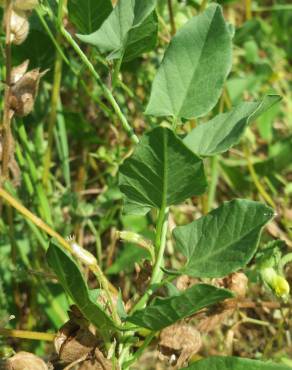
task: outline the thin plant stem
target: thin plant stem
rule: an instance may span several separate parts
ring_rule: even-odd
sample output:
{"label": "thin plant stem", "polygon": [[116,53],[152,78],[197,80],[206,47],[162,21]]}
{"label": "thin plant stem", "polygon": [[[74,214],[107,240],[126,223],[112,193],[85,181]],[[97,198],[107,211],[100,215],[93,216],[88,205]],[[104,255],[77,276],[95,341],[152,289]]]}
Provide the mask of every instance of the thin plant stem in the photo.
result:
{"label": "thin plant stem", "polygon": [[252,179],[258,191],[263,198],[271,207],[275,209],[276,207],[275,203],[274,202],[270,196],[266,191],[260,182],[260,181],[254,168],[251,158],[251,156],[249,148],[247,144],[243,144],[244,154],[247,162],[247,166]]}
{"label": "thin plant stem", "polygon": [[51,333],[47,333],[30,331],[20,330],[10,329],[0,328],[0,336],[2,336],[14,338],[25,339],[43,341],[48,341],[52,342],[55,338],[55,334]]}
{"label": "thin plant stem", "polygon": [[118,104],[109,88],[103,83],[99,75],[96,71],[94,67],[87,57],[83,52],[67,30],[65,29],[63,25],[60,25],[62,34],[67,41],[73,48],[83,62],[89,70],[101,88],[103,92],[105,97],[111,105],[114,111],[117,115],[122,124],[125,131],[133,142],[133,143],[138,144],[139,140],[134,131],[128,122],[127,119],[121,110],[120,106]]}
{"label": "thin plant stem", "polygon": [[[53,238],[56,239],[61,246],[72,254],[74,255],[72,248],[69,242],[67,241],[59,234],[51,228],[38,217],[31,212],[8,193],[2,188],[0,188],[0,197],[4,199],[7,203],[13,207],[27,219],[37,226],[38,228],[42,230]],[[88,266],[91,270],[98,278],[102,287],[105,285],[105,290],[107,288],[116,294],[117,292],[116,288],[108,281],[99,267],[97,262],[95,266],[94,264]]]}
{"label": "thin plant stem", "polygon": [[[60,97],[60,93],[62,74],[62,68],[63,60],[61,55],[57,49],[56,52],[54,71],[53,85],[51,99],[49,120],[48,131],[48,142],[46,151],[44,157],[44,166],[42,180],[45,188],[48,188],[48,184],[50,172],[52,152],[53,141],[54,135],[54,128],[56,123],[57,117],[57,110],[58,104]],[[58,16],[59,23],[63,22],[63,17],[65,6],[65,0],[64,3],[59,2]],[[56,41],[57,45],[61,44],[62,36],[59,31],[56,37]]]}
{"label": "thin plant stem", "polygon": [[7,0],[5,7],[5,30],[6,34],[5,41],[5,58],[6,76],[4,98],[4,110],[2,127],[3,137],[2,164],[1,183],[9,178],[9,163],[11,156],[13,142],[11,130],[11,119],[12,117],[9,104],[11,89],[10,90],[11,80],[11,72],[12,68],[11,59],[11,24],[12,4],[11,0]]}
{"label": "thin plant stem", "polygon": [[152,333],[148,335],[145,339],[143,343],[135,353],[128,361],[123,364],[122,369],[123,370],[127,370],[131,365],[137,361],[151,342],[155,336],[156,334],[156,332],[152,332]]}
{"label": "thin plant stem", "polygon": [[173,37],[176,33],[176,28],[174,16],[172,0],[168,0],[167,4],[168,4],[169,17],[170,21],[171,29],[171,34]]}
{"label": "thin plant stem", "polygon": [[168,221],[169,207],[164,207],[160,210],[157,224],[156,237],[155,243],[156,253],[156,261],[153,270],[149,285],[149,287],[144,294],[130,312],[132,313],[139,309],[142,309],[145,305],[150,296],[153,294],[153,289],[155,285],[160,283],[162,278],[163,273],[162,272],[161,267],[163,267],[163,260],[166,244],[166,240],[168,225]]}
{"label": "thin plant stem", "polygon": [[251,20],[252,18],[252,0],[245,0],[245,10],[246,20]]}
{"label": "thin plant stem", "polygon": [[114,89],[116,87],[119,82],[119,75],[123,59],[123,54],[118,60],[115,65],[112,78],[112,88]]}
{"label": "thin plant stem", "polygon": [[208,3],[208,0],[202,0],[200,7],[200,12],[203,12],[205,10]]}
{"label": "thin plant stem", "polygon": [[210,162],[211,160],[211,178],[209,187],[208,198],[208,211],[211,209],[214,203],[215,198],[216,194],[216,190],[219,176],[219,162],[218,155],[214,155],[216,156],[211,157]]}

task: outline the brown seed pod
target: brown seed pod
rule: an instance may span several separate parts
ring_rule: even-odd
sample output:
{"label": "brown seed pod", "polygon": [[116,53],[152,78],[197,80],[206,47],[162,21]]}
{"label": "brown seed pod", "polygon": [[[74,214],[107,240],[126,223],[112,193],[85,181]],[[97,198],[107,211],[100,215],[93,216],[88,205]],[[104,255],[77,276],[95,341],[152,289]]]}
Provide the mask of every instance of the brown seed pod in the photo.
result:
{"label": "brown seed pod", "polygon": [[34,9],[38,4],[38,0],[14,0],[13,3],[13,8],[17,10],[26,11],[28,11]]}
{"label": "brown seed pod", "polygon": [[11,72],[10,83],[13,85],[17,83],[24,75],[27,71],[29,63],[29,60],[27,60],[20,64],[20,65],[13,68],[12,68]]}
{"label": "brown seed pod", "polygon": [[175,369],[179,369],[187,363],[191,357],[197,353],[201,349],[202,343],[200,332],[193,326],[188,324],[182,323],[177,323],[166,328],[162,330],[160,334],[159,345],[159,356],[161,360],[169,359],[170,365],[174,365]]}
{"label": "brown seed pod", "polygon": [[29,31],[29,23],[27,19],[27,16],[25,12],[21,11],[12,10],[11,12],[10,21],[10,29],[11,35],[10,40],[13,44],[18,45],[22,44],[24,42],[28,35]]}
{"label": "brown seed pod", "polygon": [[10,109],[18,116],[26,116],[32,112],[34,105],[35,99],[37,95],[40,80],[48,71],[40,72],[38,68],[25,73],[21,78],[20,75],[25,69],[25,65],[20,65],[22,66],[16,67],[20,70],[14,74],[16,78],[20,77],[16,82],[11,86],[10,105]]}
{"label": "brown seed pod", "polygon": [[31,353],[22,351],[7,360],[7,366],[6,368],[10,370],[48,370],[48,367],[44,361],[40,358]]}

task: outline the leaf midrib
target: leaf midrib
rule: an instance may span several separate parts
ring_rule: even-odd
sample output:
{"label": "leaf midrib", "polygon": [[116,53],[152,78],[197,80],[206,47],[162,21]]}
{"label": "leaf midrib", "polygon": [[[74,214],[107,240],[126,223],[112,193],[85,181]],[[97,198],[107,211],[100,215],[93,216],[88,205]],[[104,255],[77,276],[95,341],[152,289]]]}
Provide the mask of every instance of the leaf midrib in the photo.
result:
{"label": "leaf midrib", "polygon": [[[180,106],[179,111],[176,115],[181,116],[181,111],[182,111],[184,106],[184,102],[186,101],[190,88],[190,87],[193,83],[194,78],[200,64],[200,62],[202,55],[205,50],[206,39],[207,40],[208,39],[210,30],[216,14],[217,14],[218,8],[218,6],[216,6],[215,10],[211,19],[208,26],[208,30],[205,35],[203,45],[199,54],[198,61],[198,62],[195,67],[192,74],[192,78],[190,78],[187,87],[183,96],[182,103],[180,103]],[[174,105],[173,108],[175,108]]]}
{"label": "leaf midrib", "polygon": [[[216,256],[220,252],[225,249],[226,249],[226,246],[231,246],[237,243],[242,239],[243,239],[256,230],[256,229],[261,228],[265,225],[265,222],[262,222],[251,229],[246,233],[245,233],[239,238],[232,242],[233,243],[226,244],[222,247],[218,248],[215,252],[211,254],[212,256]],[[195,263],[196,265],[201,262],[204,261],[204,262],[210,258],[210,253],[209,255],[204,254],[201,259],[196,258]],[[193,252],[190,257],[189,259],[193,258],[196,253],[196,248],[199,243],[199,241],[194,248]],[[188,267],[189,263],[187,263],[184,268]]]}

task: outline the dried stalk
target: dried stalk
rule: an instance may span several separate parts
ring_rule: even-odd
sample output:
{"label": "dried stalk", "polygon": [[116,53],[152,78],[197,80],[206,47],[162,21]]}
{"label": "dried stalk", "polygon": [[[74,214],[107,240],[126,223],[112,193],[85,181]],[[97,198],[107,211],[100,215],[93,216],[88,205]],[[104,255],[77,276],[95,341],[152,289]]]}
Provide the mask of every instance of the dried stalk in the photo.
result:
{"label": "dried stalk", "polygon": [[11,130],[11,121],[12,115],[9,104],[11,89],[11,68],[12,70],[11,61],[11,22],[10,22],[12,11],[12,0],[7,0],[6,2],[4,19],[6,20],[5,23],[6,40],[5,41],[5,53],[6,75],[6,80],[4,98],[4,108],[2,128],[3,145],[2,150],[2,166],[1,183],[9,178],[9,164],[11,156],[13,141]]}

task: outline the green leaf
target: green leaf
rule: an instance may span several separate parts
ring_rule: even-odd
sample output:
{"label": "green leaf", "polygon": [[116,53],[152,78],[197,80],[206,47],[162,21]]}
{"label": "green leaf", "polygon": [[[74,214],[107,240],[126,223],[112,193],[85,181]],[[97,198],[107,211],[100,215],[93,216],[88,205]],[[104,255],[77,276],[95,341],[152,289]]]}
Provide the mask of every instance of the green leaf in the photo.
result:
{"label": "green leaf", "polygon": [[255,253],[257,248],[262,228],[274,215],[273,209],[261,203],[247,200],[237,199],[225,203],[205,216],[202,217],[187,225],[176,227],[173,232],[174,237],[176,241],[176,247],[187,259],[185,266],[180,271],[181,274],[186,274],[196,277],[223,277],[245,266],[251,259]]}
{"label": "green leaf", "polygon": [[244,102],[240,104],[227,113],[220,114],[215,117],[206,123],[201,124],[194,129],[184,138],[184,142],[193,152],[203,156],[210,156],[224,152],[234,145],[237,144],[244,132],[246,127],[253,121],[275,104],[281,100],[281,97],[277,95],[269,95],[259,102]]}
{"label": "green leaf", "polygon": [[157,18],[154,12],[156,4],[156,0],[149,0],[146,2],[143,0],[120,0],[110,15],[98,30],[88,35],[76,35],[83,41],[97,47],[101,53],[106,53],[108,59],[118,59],[122,58],[128,61],[147,51],[151,50],[155,46],[157,34]]}
{"label": "green leaf", "polygon": [[133,155],[125,161],[120,168],[119,185],[128,202],[144,207],[153,208],[159,208],[180,203],[192,196],[202,194],[206,188],[206,181],[204,173],[202,160],[189,150],[177,136],[169,129],[162,127],[158,127],[143,135],[142,139],[136,148]]}
{"label": "green leaf", "polygon": [[142,310],[137,311],[131,316],[126,319],[128,321],[139,326],[147,328],[151,330],[157,331],[171,325],[177,321],[194,314],[195,313],[205,307],[210,306],[225,299],[233,297],[233,294],[229,291],[224,289],[220,289],[210,285],[204,284],[197,284],[177,295],[167,298],[158,298],[149,306]]}
{"label": "green leaf", "polygon": [[291,370],[292,368],[288,366],[269,362],[264,362],[260,361],[234,357],[222,357],[216,356],[210,357],[196,362],[190,366],[181,370],[247,370],[245,369],[252,370]]}
{"label": "green leaf", "polygon": [[70,21],[75,25],[80,32],[85,33],[90,33],[95,31],[99,29],[102,24],[112,11],[112,5],[111,0],[69,0],[68,5],[68,13]]}
{"label": "green leaf", "polygon": [[199,117],[207,113],[214,107],[220,96],[224,82],[231,68],[232,56],[232,37],[229,30],[229,26],[225,23],[220,5],[211,4],[206,11],[199,15],[194,17],[183,26],[177,33],[172,40],[166,52],[153,84],[149,103],[145,113],[157,116],[173,116],[183,118],[192,118]]}
{"label": "green leaf", "polygon": [[57,276],[60,283],[65,291],[77,306],[87,320],[88,320],[98,328],[102,332],[114,329],[114,323],[111,318],[104,311],[102,306],[97,303],[96,299],[93,299],[93,295],[89,289],[77,264],[69,254],[54,241],[52,241],[47,252],[47,261]]}

